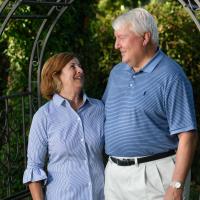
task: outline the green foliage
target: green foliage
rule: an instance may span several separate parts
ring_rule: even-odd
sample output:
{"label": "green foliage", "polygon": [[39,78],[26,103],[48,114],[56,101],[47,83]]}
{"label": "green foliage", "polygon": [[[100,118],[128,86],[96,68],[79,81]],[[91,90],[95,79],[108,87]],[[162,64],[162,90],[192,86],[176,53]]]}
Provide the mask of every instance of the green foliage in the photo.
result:
{"label": "green foliage", "polygon": [[[91,21],[89,26],[90,34],[90,40],[93,45],[92,46],[93,51],[96,54],[92,54],[93,58],[90,58],[92,61],[94,57],[95,64],[95,69],[89,68],[89,71],[92,72],[91,74],[95,73],[93,77],[88,80],[95,80],[90,82],[97,82],[93,87],[94,88],[88,87],[89,93],[96,97],[101,98],[102,95],[107,82],[108,75],[113,66],[119,62],[120,58],[119,53],[115,51],[114,46],[114,36],[111,24],[115,17],[120,14],[126,11],[131,7],[132,7],[138,3],[138,1],[134,1],[134,5],[133,5],[133,1],[129,0],[120,0],[116,1],[108,0],[100,0],[96,7],[96,16]],[[96,74],[98,74],[98,80],[96,75]]]}
{"label": "green foliage", "polygon": [[[6,28],[2,36],[2,37],[7,43],[7,47],[4,52],[9,59],[10,65],[8,71],[8,76],[7,89],[8,87],[6,94],[11,94],[14,92],[26,91],[27,89],[28,81],[27,77],[28,73],[29,58],[32,46],[33,40],[35,36],[37,30],[33,29],[33,26],[36,27],[36,24],[31,22],[31,21],[26,19],[24,20],[10,20],[9,24]],[[27,14],[30,12],[30,7],[26,6],[23,6],[23,7],[19,9],[17,13],[18,15]]]}
{"label": "green foliage", "polygon": [[7,46],[8,45],[6,41],[1,40],[0,43],[0,71],[0,96],[4,95],[6,92],[7,87],[7,83],[8,69],[10,64],[9,63],[8,58],[5,53],[5,49]]}
{"label": "green foliage", "polygon": [[184,67],[184,69],[191,80],[194,81],[199,79],[197,72],[200,70],[200,58],[196,50],[200,48],[200,43],[198,42],[200,39],[199,31],[198,30],[194,23],[180,4],[176,1],[165,1],[165,3],[159,3],[159,0],[154,0],[153,3],[148,4],[146,7],[156,18],[158,23],[158,27],[160,35],[160,45],[165,52],[171,57],[175,59],[178,63]]}
{"label": "green foliage", "polygon": [[[30,124],[28,112],[29,108],[28,100],[28,96],[23,98],[24,102],[24,112],[25,114],[24,119],[22,116],[23,112],[22,108],[23,104],[21,98],[12,98],[7,100],[7,107],[1,107],[0,112],[0,122],[1,126],[0,133],[0,168],[1,166],[0,175],[0,198],[6,197],[7,194],[13,194],[20,191],[26,189],[22,183],[23,172],[25,164],[26,152],[24,144],[24,140],[26,139],[24,130],[29,129],[28,125]],[[5,101],[0,100],[0,105]],[[5,112],[8,108],[9,112]]]}

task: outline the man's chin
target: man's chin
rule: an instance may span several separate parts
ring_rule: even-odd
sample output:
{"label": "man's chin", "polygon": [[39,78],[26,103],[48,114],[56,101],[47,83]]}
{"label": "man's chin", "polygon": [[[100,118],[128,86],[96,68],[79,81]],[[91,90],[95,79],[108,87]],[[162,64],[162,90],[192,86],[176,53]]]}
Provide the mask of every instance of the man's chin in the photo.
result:
{"label": "man's chin", "polygon": [[122,62],[128,64],[129,64],[129,63],[127,59],[122,59]]}
{"label": "man's chin", "polygon": [[122,61],[123,63],[127,63],[128,61],[128,60],[122,57]]}

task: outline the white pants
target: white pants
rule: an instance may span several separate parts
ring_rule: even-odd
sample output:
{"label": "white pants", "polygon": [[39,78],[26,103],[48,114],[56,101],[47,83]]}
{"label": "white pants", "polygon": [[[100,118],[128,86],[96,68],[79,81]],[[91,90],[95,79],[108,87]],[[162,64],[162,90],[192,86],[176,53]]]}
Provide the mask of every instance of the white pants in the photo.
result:
{"label": "white pants", "polygon": [[[109,158],[105,171],[105,200],[163,200],[164,195],[171,181],[175,165],[175,156],[169,156],[169,157],[161,159],[154,161],[143,163],[138,165],[124,166],[119,166],[116,164]],[[185,183],[184,193],[183,198],[185,200],[189,200],[190,175],[190,172]]]}

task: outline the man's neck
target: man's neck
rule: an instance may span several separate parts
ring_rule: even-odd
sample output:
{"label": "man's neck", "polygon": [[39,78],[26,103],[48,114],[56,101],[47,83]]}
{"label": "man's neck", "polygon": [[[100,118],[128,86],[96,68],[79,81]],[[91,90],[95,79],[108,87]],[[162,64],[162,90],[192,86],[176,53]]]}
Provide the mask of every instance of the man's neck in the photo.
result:
{"label": "man's neck", "polygon": [[135,72],[139,72],[154,56],[156,54],[158,47],[155,45],[151,45],[153,46],[148,47],[145,52],[144,56],[140,62],[133,66],[132,67]]}

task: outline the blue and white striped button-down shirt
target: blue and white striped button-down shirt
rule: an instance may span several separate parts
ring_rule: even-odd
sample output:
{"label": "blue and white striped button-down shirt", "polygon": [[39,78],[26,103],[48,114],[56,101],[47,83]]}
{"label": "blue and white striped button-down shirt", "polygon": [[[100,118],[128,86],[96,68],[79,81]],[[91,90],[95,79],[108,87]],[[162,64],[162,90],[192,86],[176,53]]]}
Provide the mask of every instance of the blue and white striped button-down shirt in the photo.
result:
{"label": "blue and white striped button-down shirt", "polygon": [[[46,182],[46,200],[104,200],[104,194],[103,190],[104,184],[104,167],[102,159],[103,139],[104,109],[103,105],[101,101],[84,96],[84,104],[76,113],[71,107],[68,101],[56,94],[53,99],[40,108],[36,113],[33,118],[29,136],[28,151],[28,161],[27,168],[24,173],[23,182],[25,183],[43,180]],[[47,174],[44,170],[46,155],[48,159],[47,166]]]}

